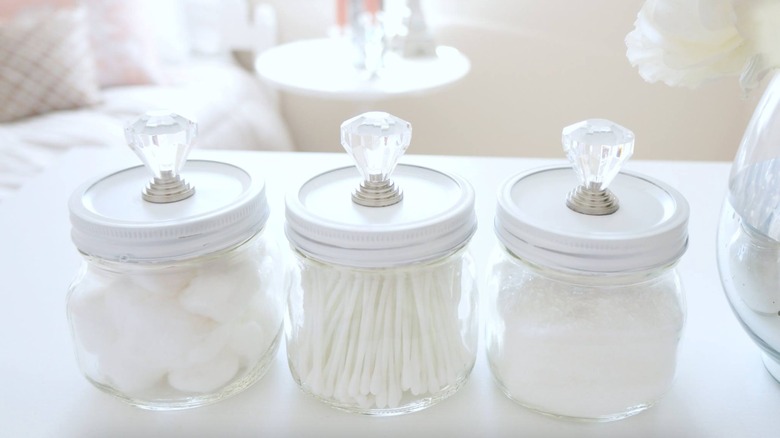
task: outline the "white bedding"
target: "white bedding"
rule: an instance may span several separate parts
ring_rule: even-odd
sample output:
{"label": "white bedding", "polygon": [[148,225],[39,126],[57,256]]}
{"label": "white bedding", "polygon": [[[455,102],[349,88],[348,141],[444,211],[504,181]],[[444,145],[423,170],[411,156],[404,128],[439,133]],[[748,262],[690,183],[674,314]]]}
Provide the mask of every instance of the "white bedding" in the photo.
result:
{"label": "white bedding", "polygon": [[0,201],[19,186],[55,161],[64,152],[73,147],[127,148],[123,131],[124,126],[145,111],[155,109],[171,109],[199,123],[198,148],[276,150],[292,150],[293,146],[288,129],[278,110],[276,98],[257,78],[230,60],[221,59],[195,59],[168,69],[169,85],[116,87],[103,90],[103,102],[97,106],[70,111],[58,111],[10,123],[0,124]]}

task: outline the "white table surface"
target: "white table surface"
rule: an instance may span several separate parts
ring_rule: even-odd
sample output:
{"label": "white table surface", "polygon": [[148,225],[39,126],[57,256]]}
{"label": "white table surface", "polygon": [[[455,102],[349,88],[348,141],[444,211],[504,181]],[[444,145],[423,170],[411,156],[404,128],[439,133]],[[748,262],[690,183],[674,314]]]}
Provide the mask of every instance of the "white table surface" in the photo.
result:
{"label": "white table surface", "polygon": [[423,58],[403,58],[396,56],[388,56],[385,67],[378,77],[369,79],[352,67],[351,45],[344,38],[324,38],[297,41],[270,48],[259,55],[254,65],[259,76],[281,90],[308,96],[334,99],[374,101],[387,98],[425,94],[438,90],[454,83],[464,77],[470,69],[470,63],[467,57],[454,48],[446,46],[438,46],[435,57]]}
{"label": "white table surface", "polygon": [[[688,320],[680,351],[678,373],[672,391],[653,408],[634,417],[611,423],[581,423],[559,420],[528,411],[504,397],[491,380],[481,342],[477,363],[470,380],[456,395],[433,407],[407,416],[375,418],[339,412],[300,392],[290,376],[283,346],[264,379],[242,393],[213,405],[183,411],[153,412],[132,407],[90,386],[77,369],[65,314],[65,291],[81,260],[69,239],[67,199],[76,186],[89,177],[137,163],[131,153],[110,155],[101,150],[74,150],[57,165],[0,204],[0,271],[2,275],[0,318],[0,437],[212,436],[431,437],[575,436],[780,437],[780,386],[764,369],[757,350],[731,314],[719,281],[715,257],[715,229],[729,168],[727,163],[660,162],[630,162],[627,168],[657,177],[677,187],[691,203],[690,246],[679,267],[687,292]],[[194,151],[192,157],[234,162],[266,176],[272,213],[268,231],[282,239],[283,193],[312,175],[350,162],[344,154]],[[524,169],[563,161],[504,158],[433,157],[408,155],[401,162],[421,164],[462,175],[475,185],[480,226],[473,244],[480,270],[484,274],[486,255],[495,242],[491,225],[497,187],[509,176]]]}

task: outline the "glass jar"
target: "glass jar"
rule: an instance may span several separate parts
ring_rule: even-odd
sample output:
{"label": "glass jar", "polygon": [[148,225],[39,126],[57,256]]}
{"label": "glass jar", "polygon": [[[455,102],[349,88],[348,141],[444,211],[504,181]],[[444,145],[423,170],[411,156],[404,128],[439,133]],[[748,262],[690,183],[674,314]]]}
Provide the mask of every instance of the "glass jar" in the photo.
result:
{"label": "glass jar", "polygon": [[489,291],[487,346],[489,364],[499,387],[508,397],[534,410],[559,416],[600,420],[615,420],[644,410],[662,397],[671,387],[675,374],[678,345],[685,321],[684,299],[680,280],[673,264],[650,270],[628,273],[601,273],[566,271],[534,265],[501,247],[493,257]]}
{"label": "glass jar", "polygon": [[[478,336],[477,315],[477,292],[473,262],[467,246],[476,228],[473,188],[463,179],[431,169],[409,165],[395,165],[395,160],[408,142],[409,124],[384,113],[368,113],[342,124],[344,146],[354,154],[360,166],[340,168],[317,175],[288,196],[286,204],[286,233],[298,261],[290,291],[288,306],[287,354],[292,376],[304,391],[338,410],[373,415],[394,415],[418,411],[451,396],[465,383],[475,363]],[[363,169],[383,167],[372,160],[394,155],[384,181],[366,178],[351,198],[350,193],[360,180]],[[379,150],[356,151],[358,145],[378,145]],[[388,180],[393,169],[393,181]]]}
{"label": "glass jar", "polygon": [[99,388],[134,405],[151,409],[173,409],[197,406],[217,401],[245,389],[265,374],[277,350],[281,335],[284,310],[283,288],[275,272],[278,252],[273,243],[258,233],[249,240],[217,252],[185,260],[160,260],[153,262],[123,262],[82,254],[85,262],[69,290],[66,306],[78,362],[87,379]]}
{"label": "glass jar", "polygon": [[296,251],[299,280],[292,285],[289,298],[288,359],[293,378],[306,392],[334,407],[351,412],[376,415],[392,415],[413,412],[435,404],[457,392],[467,380],[475,362],[478,333],[476,312],[478,295],[476,287],[473,261],[468,251],[462,249],[442,258],[418,264],[388,268],[360,268],[323,262]]}
{"label": "glass jar", "polygon": [[727,200],[724,204],[720,219],[717,238],[718,267],[725,293],[731,308],[744,330],[760,349],[763,362],[766,368],[775,379],[780,381],[780,268],[780,242],[777,235],[770,237],[764,231],[760,231],[753,227]]}
{"label": "glass jar", "polygon": [[155,178],[142,193],[150,172],[142,166],[131,167],[86,183],[74,192],[69,203],[73,241],[85,261],[71,285],[67,296],[67,313],[79,365],[88,380],[100,389],[138,407],[156,410],[189,408],[221,400],[250,386],[266,372],[280,343],[286,300],[277,244],[262,233],[269,213],[263,181],[234,165],[212,161],[187,161],[187,183],[177,175],[180,164],[168,167],[174,170],[159,176],[160,159],[182,156],[165,148],[175,149],[191,140],[191,122],[170,113],[143,117],[128,135],[133,147],[154,156],[142,157],[155,173]]}
{"label": "glass jar", "polygon": [[590,120],[564,129],[564,144],[577,172],[568,167],[552,167],[525,172],[509,180],[500,188],[495,227],[500,246],[492,255],[486,329],[488,362],[497,384],[509,398],[533,410],[558,417],[596,421],[617,420],[640,412],[655,404],[671,387],[675,373],[678,347],[685,321],[685,307],[681,282],[675,266],[687,246],[688,203],[675,189],[643,175],[619,171],[618,167],[633,151],[633,133],[609,121]]}
{"label": "glass jar", "polygon": [[780,220],[780,116],[780,75],[776,74],[768,84],[745,132],[731,169],[726,196],[722,207],[716,242],[718,265],[722,285],[733,312],[740,324],[758,348],[765,366],[774,379],[780,382]]}

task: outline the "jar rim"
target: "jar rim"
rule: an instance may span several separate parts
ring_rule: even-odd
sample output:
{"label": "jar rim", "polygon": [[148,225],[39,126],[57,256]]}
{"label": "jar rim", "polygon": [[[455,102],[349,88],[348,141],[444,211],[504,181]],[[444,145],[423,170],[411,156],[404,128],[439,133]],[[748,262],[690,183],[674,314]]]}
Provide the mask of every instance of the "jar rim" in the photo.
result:
{"label": "jar rim", "polygon": [[232,164],[203,160],[189,160],[185,168],[184,177],[195,183],[196,195],[173,204],[152,204],[141,199],[141,190],[149,178],[148,171],[142,166],[130,167],[86,182],[74,191],[69,200],[72,241],[80,252],[107,260],[128,261],[151,261],[173,259],[187,259],[229,248],[249,239],[263,229],[270,213],[267,202],[264,180],[251,176],[246,170]]}
{"label": "jar rim", "polygon": [[610,187],[621,198],[622,207],[610,216],[589,216],[574,212],[565,205],[565,195],[578,184],[571,167],[553,166],[526,171],[507,180],[499,190],[495,221],[495,232],[498,240],[512,252],[541,265],[584,272],[605,272],[638,271],[660,267],[680,258],[687,249],[689,208],[687,201],[679,192],[662,182],[638,173],[622,171]]}
{"label": "jar rim", "polygon": [[477,230],[474,189],[467,181],[459,176],[416,165],[398,164],[392,179],[404,190],[404,199],[399,203],[385,207],[367,207],[352,203],[349,191],[360,183],[360,175],[354,166],[338,168],[313,177],[287,196],[285,215],[285,235],[294,248],[315,259],[330,263],[360,267],[382,267],[407,265],[440,258],[467,244]]}

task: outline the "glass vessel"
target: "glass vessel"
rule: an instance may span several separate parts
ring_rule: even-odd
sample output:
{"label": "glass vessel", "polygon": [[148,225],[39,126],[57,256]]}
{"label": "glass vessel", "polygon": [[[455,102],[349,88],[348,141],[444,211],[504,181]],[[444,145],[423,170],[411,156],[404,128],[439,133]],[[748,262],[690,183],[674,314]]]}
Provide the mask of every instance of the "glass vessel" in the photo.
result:
{"label": "glass vessel", "polygon": [[292,376],[305,392],[333,407],[350,412],[371,415],[397,415],[424,409],[456,393],[465,383],[475,363],[478,332],[476,308],[478,299],[473,262],[467,246],[476,228],[473,188],[463,179],[423,167],[395,164],[410,143],[411,125],[384,112],[361,115],[342,124],[342,142],[359,167],[338,168],[316,176],[288,196],[286,206],[286,233],[297,259],[288,301],[287,355]]}
{"label": "glass vessel", "polygon": [[288,360],[294,380],[308,393],[334,407],[351,412],[374,415],[393,415],[414,412],[432,405],[456,393],[467,380],[475,362],[478,332],[476,312],[478,295],[476,288],[473,261],[468,251],[462,249],[443,258],[420,264],[387,268],[361,268],[331,264],[296,252],[300,279],[292,285],[289,299]]}
{"label": "glass vessel", "polygon": [[79,366],[89,381],[102,390],[138,407],[157,410],[188,408],[215,402],[246,389],[266,373],[280,342],[285,305],[276,265],[279,255],[275,245],[259,233],[246,242],[211,254],[184,260],[158,260],[148,263],[129,263],[82,254],[85,262],[68,291],[67,312]]}
{"label": "glass vessel", "polygon": [[776,380],[780,381],[780,214],[780,126],[780,76],[775,76],[768,85],[746,130],[731,170],[727,194],[722,209],[717,237],[717,260],[722,283],[726,296],[735,315],[742,326],[761,351],[763,362],[769,372]]}
{"label": "glass vessel", "polygon": [[491,372],[500,389],[513,401],[538,412],[562,418],[592,421],[614,421],[641,412],[656,403],[671,387],[675,374],[678,346],[685,320],[683,290],[675,266],[687,247],[688,202],[675,190],[646,176],[620,171],[621,164],[632,154],[634,137],[628,130],[607,120],[589,120],[563,129],[564,148],[574,167],[553,167],[526,171],[507,181],[499,191],[495,228],[500,245],[492,257],[487,294],[486,349]]}
{"label": "glass vessel", "polygon": [[682,286],[674,264],[647,271],[627,273],[602,273],[567,271],[536,265],[502,248],[493,255],[489,294],[487,342],[488,361],[497,384],[509,398],[533,410],[556,416],[599,421],[617,420],[646,410],[665,395],[671,387],[675,376],[678,344],[684,327],[685,311]]}
{"label": "glass vessel", "polygon": [[[82,268],[70,286],[67,298],[67,312],[78,364],[88,380],[102,390],[136,406],[156,410],[189,408],[215,402],[249,387],[267,371],[280,343],[286,299],[278,247],[263,231],[269,214],[263,181],[236,166],[215,161],[185,160],[196,131],[195,124],[173,113],[156,112],[147,114],[126,129],[128,141],[146,165],[128,168],[85,183],[72,194],[69,204],[73,242],[83,257]],[[179,173],[186,162],[186,181]]]}

